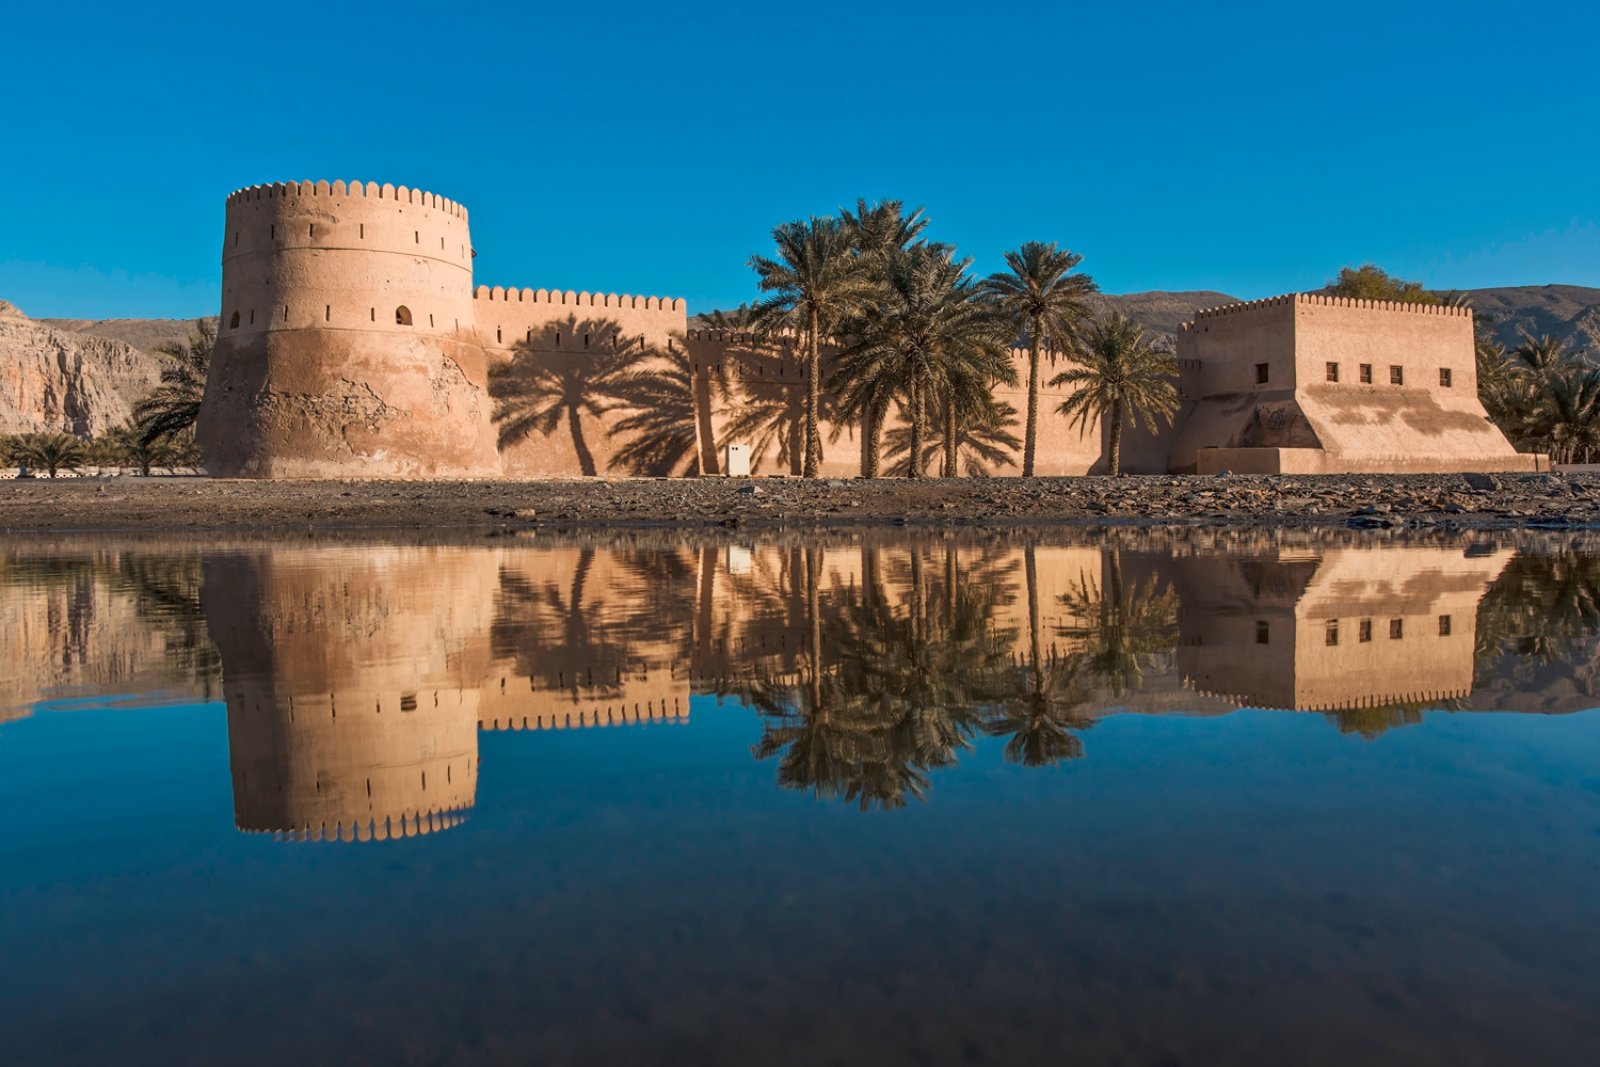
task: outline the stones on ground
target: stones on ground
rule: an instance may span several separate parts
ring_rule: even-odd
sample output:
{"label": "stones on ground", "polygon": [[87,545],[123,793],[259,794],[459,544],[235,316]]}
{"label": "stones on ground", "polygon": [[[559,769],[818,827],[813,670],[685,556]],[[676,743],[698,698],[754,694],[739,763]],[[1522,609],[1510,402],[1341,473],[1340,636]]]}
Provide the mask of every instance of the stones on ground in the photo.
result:
{"label": "stones on ground", "polygon": [[1481,473],[1467,473],[1462,476],[1468,487],[1478,491],[1493,491],[1500,488],[1500,480],[1491,474]]}

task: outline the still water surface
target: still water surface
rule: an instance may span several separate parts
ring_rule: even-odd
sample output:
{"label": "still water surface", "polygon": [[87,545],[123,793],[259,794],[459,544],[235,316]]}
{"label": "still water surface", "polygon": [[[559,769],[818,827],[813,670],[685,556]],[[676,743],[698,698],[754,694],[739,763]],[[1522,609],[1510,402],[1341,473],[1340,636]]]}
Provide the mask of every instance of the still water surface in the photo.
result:
{"label": "still water surface", "polygon": [[71,541],[0,548],[0,1043],[6,1063],[1506,1063],[1592,1063],[1600,1020],[1600,712],[1600,557],[1572,544],[1453,541],[1398,547],[1186,531],[1176,536],[811,537],[695,542],[668,536],[411,545],[312,539],[224,544]]}

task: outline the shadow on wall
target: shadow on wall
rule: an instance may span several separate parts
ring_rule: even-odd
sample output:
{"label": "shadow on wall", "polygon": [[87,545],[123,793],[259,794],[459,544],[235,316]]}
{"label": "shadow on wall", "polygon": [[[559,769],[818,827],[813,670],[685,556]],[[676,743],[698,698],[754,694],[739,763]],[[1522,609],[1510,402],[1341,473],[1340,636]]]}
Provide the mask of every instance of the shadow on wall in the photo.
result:
{"label": "shadow on wall", "polygon": [[577,474],[623,473],[638,476],[668,476],[706,473],[708,456],[716,452],[705,413],[711,399],[699,385],[682,337],[671,337],[664,348],[639,335],[625,335],[615,319],[568,316],[513,346],[509,360],[491,368],[489,382],[500,449],[504,451],[536,436],[561,439],[574,455]]}

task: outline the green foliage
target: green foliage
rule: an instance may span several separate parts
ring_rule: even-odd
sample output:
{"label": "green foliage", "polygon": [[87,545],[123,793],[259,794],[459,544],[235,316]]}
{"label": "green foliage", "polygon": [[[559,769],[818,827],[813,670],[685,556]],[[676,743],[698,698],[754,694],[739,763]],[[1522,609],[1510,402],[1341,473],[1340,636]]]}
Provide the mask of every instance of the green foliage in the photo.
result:
{"label": "green foliage", "polygon": [[[882,265],[883,282],[874,315],[860,323],[860,335],[840,353],[830,382],[846,411],[886,411],[888,398],[899,399],[909,426],[908,453],[915,461],[908,466],[908,476],[920,477],[930,406],[946,412],[946,426],[959,423],[959,408],[977,405],[977,393],[989,393],[995,383],[1016,381],[1007,350],[1008,328],[993,307],[977,298],[977,286],[966,273],[968,261],[956,261],[944,247],[921,244],[886,255]],[[951,435],[946,435],[948,449],[954,447]]]}
{"label": "green foliage", "polygon": [[66,433],[37,433],[17,436],[11,440],[7,450],[11,463],[35,472],[44,470],[52,480],[62,471],[74,471],[90,461],[89,449],[82,439]]}
{"label": "green foliage", "polygon": [[1557,463],[1588,463],[1600,457],[1600,372],[1573,353],[1561,339],[1523,334],[1523,340],[1511,353],[1485,336],[1479,335],[1476,356],[1479,396],[1489,416],[1520,450],[1546,452]]}
{"label": "green foliage", "polygon": [[1057,407],[1082,432],[1097,420],[1108,426],[1110,439],[1109,473],[1114,477],[1120,475],[1121,436],[1124,422],[1156,431],[1159,421],[1169,422],[1178,405],[1175,381],[1179,367],[1172,354],[1149,343],[1141,327],[1117,312],[1094,321],[1084,332],[1081,347],[1069,357],[1076,364],[1051,379],[1051,387],[1072,387],[1075,391]]}
{"label": "green foliage", "polygon": [[135,405],[134,418],[141,439],[147,446],[162,441],[173,441],[187,434],[191,436],[197,423],[216,339],[216,326],[208,319],[197,319],[187,342],[159,345],[154,351],[164,359],[159,386]]}
{"label": "green foliage", "polygon": [[781,224],[771,234],[777,247],[777,258],[753,256],[749,263],[758,275],[758,289],[767,296],[752,308],[754,326],[765,333],[791,329],[802,341],[807,389],[803,418],[803,477],[815,477],[823,458],[819,422],[821,364],[820,349],[825,337],[831,336],[852,316],[871,306],[879,285],[857,259],[854,230],[835,217],[812,218]]}
{"label": "green foliage", "polygon": [[1332,295],[1351,298],[1422,304],[1439,304],[1443,302],[1440,296],[1428,290],[1419,282],[1394,277],[1375,265],[1368,263],[1357,268],[1345,267],[1340,270],[1338,277],[1327,283],[1326,289]]}
{"label": "green foliage", "polygon": [[1029,348],[1029,372],[1022,477],[1034,475],[1037,438],[1040,352],[1046,349],[1069,351],[1077,346],[1082,328],[1093,315],[1088,298],[1099,288],[1089,275],[1072,273],[1083,257],[1052,243],[1028,242],[1004,255],[1009,271],[992,274],[981,284],[981,292],[1005,318]]}

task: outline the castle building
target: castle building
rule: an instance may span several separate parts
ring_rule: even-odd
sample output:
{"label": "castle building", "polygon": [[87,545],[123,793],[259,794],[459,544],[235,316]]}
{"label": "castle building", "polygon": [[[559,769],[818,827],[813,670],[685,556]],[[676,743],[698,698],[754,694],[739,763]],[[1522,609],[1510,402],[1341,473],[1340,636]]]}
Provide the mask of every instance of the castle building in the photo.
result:
{"label": "castle building", "polygon": [[[683,299],[560,290],[474,286],[468,212],[457,202],[403,186],[321,181],[256,186],[233,193],[226,202],[220,330],[197,432],[213,475],[271,478],[532,478],[719,473],[724,445],[749,444],[757,473],[799,473],[804,369],[783,341],[689,329]],[[1477,401],[1471,310],[1292,295],[1200,312],[1179,334],[1181,409],[1171,430],[1124,435],[1124,468],[1137,473],[1532,470],[1535,458],[1515,452]],[[1043,388],[1037,470],[1046,476],[1100,473],[1107,462],[1104,426],[1072,427],[1053,413],[1067,394]],[[863,469],[865,443],[859,427],[826,420],[822,474],[853,477]],[[995,390],[1020,423],[1027,397],[1019,385]],[[1026,352],[1012,356],[1025,382]]]}

